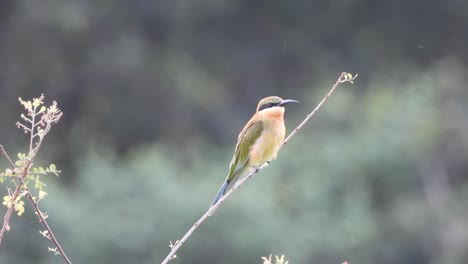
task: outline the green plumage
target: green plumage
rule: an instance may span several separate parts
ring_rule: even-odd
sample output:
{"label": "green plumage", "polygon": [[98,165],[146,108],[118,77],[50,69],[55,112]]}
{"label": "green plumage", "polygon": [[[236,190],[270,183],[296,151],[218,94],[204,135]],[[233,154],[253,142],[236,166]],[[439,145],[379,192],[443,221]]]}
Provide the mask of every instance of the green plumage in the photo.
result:
{"label": "green plumage", "polygon": [[239,176],[248,166],[250,148],[254,145],[257,140],[261,135],[263,130],[263,122],[260,120],[250,124],[239,136],[238,143],[236,146],[234,155],[232,160],[231,160],[229,172],[227,179],[229,181],[232,183],[236,181]]}
{"label": "green plumage", "polygon": [[264,126],[262,121],[258,120],[249,124],[244,128],[239,135],[238,140],[233,157],[231,161],[229,170],[227,178],[225,182],[219,191],[214,200],[212,204],[214,205],[219,199],[222,196],[226,193],[226,191],[236,183],[242,175],[246,173],[246,170],[250,168],[249,163],[249,155],[250,149],[261,135],[263,131]]}

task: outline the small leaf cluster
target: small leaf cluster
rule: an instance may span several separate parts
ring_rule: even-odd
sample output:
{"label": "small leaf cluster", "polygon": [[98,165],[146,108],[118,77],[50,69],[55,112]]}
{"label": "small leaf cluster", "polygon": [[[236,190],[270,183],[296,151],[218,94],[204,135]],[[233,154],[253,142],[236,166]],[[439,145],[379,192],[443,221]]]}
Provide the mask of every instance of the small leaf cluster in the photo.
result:
{"label": "small leaf cluster", "polygon": [[[9,192],[9,194],[3,197],[3,204],[9,208],[13,205],[15,211],[20,217],[24,212],[24,203],[21,199],[25,196],[27,190],[31,190],[30,185],[35,184],[33,188],[37,190],[38,196],[37,198],[33,196],[33,199],[38,202],[46,197],[47,193],[43,189],[46,185],[41,179],[41,175],[53,174],[57,176],[62,172],[57,169],[55,164],[51,163],[48,167],[44,168],[40,166],[38,167],[33,167],[28,170],[28,173],[25,177],[23,181],[24,183],[21,187],[22,192],[14,199],[12,198],[14,197],[13,193]],[[15,170],[7,169],[0,173],[0,183],[4,183],[5,179],[10,178],[12,182],[16,182],[14,180],[24,173],[24,170],[30,160],[29,156],[23,153],[18,153],[18,159],[15,163],[16,168]]]}
{"label": "small leaf cluster", "polygon": [[[171,249],[175,247],[179,242],[179,240],[176,240],[173,244],[172,241],[170,241],[169,246]],[[174,254],[171,258],[171,260],[177,258],[177,255]]]}
{"label": "small leaf cluster", "polygon": [[339,83],[350,82],[350,83],[354,83],[354,80],[357,78],[358,74],[355,74],[354,77],[351,73],[343,72],[340,77],[339,79]]}
{"label": "small leaf cluster", "polygon": [[268,255],[270,256],[268,258],[264,257],[260,258],[263,260],[263,264],[288,264],[289,262],[290,261],[286,260],[284,255],[279,256],[275,255],[275,262],[272,262],[272,255]]}
{"label": "small leaf cluster", "polygon": [[21,216],[24,212],[25,211],[24,206],[24,201],[21,201],[21,199],[22,195],[18,195],[15,200],[11,194],[10,193],[10,195],[4,196],[3,200],[3,206],[4,204],[7,208],[11,208],[13,206],[18,215]]}
{"label": "small leaf cluster", "polygon": [[50,130],[51,126],[59,121],[63,114],[57,106],[57,102],[55,101],[48,107],[44,106],[44,95],[42,94],[39,98],[35,98],[31,101],[26,101],[20,98],[19,99],[20,104],[24,107],[28,114],[21,114],[22,122],[18,121],[16,124],[18,128],[22,129],[26,134],[30,134],[30,155],[34,156],[39,148],[42,141],[44,137]]}

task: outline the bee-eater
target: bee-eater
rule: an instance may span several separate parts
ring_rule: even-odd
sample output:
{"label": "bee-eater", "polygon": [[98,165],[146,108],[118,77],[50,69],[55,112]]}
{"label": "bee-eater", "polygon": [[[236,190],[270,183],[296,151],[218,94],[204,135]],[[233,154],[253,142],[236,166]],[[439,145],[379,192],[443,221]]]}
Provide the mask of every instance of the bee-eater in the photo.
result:
{"label": "bee-eater", "polygon": [[271,160],[275,159],[285,137],[285,128],[283,116],[285,111],[284,106],[290,103],[299,103],[297,100],[285,99],[275,96],[270,96],[260,100],[255,113],[240,132],[232,160],[231,161],[227,177],[213,201],[212,206],[216,204],[218,201],[227,191],[232,186],[253,167],[257,168],[266,162],[270,162]]}

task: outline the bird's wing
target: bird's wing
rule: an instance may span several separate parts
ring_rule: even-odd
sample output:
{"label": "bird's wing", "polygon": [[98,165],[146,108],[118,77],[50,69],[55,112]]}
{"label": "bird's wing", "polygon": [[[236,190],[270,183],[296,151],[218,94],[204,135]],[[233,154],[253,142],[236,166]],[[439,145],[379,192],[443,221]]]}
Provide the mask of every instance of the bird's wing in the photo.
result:
{"label": "bird's wing", "polygon": [[253,146],[258,138],[261,136],[264,127],[262,121],[258,120],[249,124],[243,129],[239,135],[238,142],[236,146],[234,155],[230,165],[228,177],[227,179],[229,182],[237,180],[239,174],[243,172],[247,165],[249,160],[249,153],[251,146]]}

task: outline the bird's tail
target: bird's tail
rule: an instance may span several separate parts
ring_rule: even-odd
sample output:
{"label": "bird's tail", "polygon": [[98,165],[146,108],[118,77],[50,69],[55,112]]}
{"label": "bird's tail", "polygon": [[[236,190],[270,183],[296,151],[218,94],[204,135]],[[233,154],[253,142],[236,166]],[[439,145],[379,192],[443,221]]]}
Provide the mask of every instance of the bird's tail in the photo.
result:
{"label": "bird's tail", "polygon": [[215,197],[213,201],[211,206],[214,206],[223,195],[225,194],[230,181],[228,180],[226,180]]}

